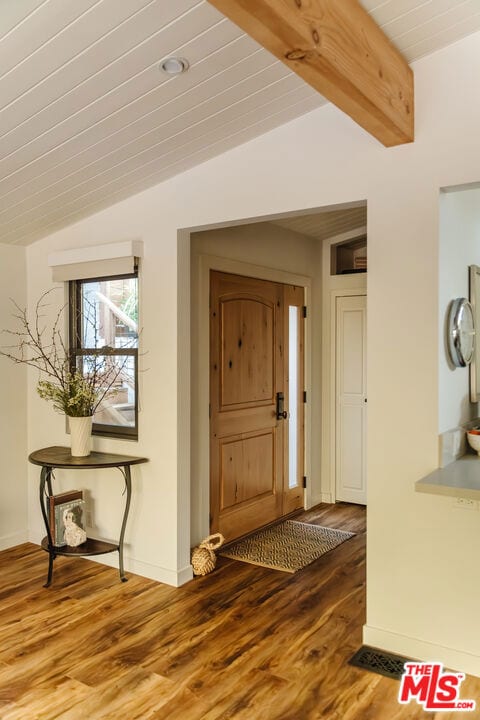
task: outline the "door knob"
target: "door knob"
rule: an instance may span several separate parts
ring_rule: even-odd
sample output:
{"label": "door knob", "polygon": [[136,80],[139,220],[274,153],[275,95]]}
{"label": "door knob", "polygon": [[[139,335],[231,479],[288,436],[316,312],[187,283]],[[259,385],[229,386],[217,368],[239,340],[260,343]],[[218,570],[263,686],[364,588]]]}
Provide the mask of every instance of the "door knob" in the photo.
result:
{"label": "door knob", "polygon": [[287,419],[288,413],[284,408],[284,392],[277,392],[276,397],[276,415],[277,419]]}

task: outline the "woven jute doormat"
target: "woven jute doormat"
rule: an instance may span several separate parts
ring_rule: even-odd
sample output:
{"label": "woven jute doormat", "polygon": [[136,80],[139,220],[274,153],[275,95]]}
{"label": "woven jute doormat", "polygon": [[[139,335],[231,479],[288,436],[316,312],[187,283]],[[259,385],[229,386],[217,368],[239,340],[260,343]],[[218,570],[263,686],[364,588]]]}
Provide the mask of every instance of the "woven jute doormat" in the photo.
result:
{"label": "woven jute doormat", "polygon": [[249,563],[286,572],[293,573],[304,567],[352,537],[354,533],[296,521],[289,520],[256,532],[241,540],[226,546],[218,553],[223,556]]}

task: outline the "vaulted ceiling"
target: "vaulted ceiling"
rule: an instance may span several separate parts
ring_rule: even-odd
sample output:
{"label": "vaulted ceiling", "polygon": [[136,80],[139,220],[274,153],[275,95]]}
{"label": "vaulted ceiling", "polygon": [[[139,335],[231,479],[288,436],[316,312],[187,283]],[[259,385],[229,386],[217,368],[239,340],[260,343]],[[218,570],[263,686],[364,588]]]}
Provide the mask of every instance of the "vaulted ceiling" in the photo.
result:
{"label": "vaulted ceiling", "polygon": [[353,231],[359,231],[359,235],[364,234],[367,223],[367,206],[365,202],[354,207],[335,210],[328,208],[323,211],[304,215],[295,215],[269,221],[273,224],[296,232],[320,241]]}
{"label": "vaulted ceiling", "polygon": [[[180,172],[324,104],[323,98],[204,0],[6,0],[0,3],[0,242],[28,244],[53,231]],[[363,0],[362,4],[409,62],[480,29],[480,0]],[[172,78],[159,71],[159,61],[170,55],[185,57],[190,65],[189,71]]]}

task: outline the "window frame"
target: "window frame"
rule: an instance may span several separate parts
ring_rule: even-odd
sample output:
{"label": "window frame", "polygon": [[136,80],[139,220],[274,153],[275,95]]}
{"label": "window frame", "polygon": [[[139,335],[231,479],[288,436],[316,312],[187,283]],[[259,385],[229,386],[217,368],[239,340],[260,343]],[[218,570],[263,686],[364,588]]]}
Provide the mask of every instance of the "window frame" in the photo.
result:
{"label": "window frame", "polygon": [[77,357],[96,355],[125,356],[132,356],[134,360],[134,377],[135,389],[134,426],[126,426],[112,425],[92,422],[92,435],[112,438],[138,440],[138,345],[134,348],[82,348],[82,285],[88,283],[136,278],[138,292],[138,266],[134,272],[121,274],[78,279],[68,281],[69,331],[69,352],[70,362],[72,373],[77,369]]}

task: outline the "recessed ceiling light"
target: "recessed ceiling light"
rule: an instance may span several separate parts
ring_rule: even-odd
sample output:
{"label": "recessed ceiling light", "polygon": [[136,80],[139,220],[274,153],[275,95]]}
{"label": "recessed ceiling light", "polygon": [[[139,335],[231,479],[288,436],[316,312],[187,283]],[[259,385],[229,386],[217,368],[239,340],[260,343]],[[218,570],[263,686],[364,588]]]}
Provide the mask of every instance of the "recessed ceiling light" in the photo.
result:
{"label": "recessed ceiling light", "polygon": [[188,70],[189,64],[187,60],[183,58],[175,57],[170,57],[163,60],[160,64],[160,69],[167,74],[172,75],[178,75]]}

